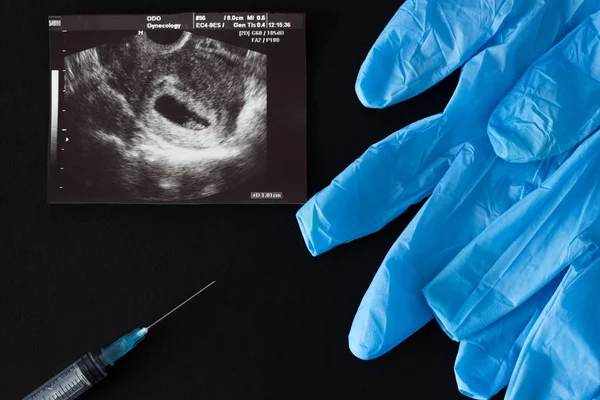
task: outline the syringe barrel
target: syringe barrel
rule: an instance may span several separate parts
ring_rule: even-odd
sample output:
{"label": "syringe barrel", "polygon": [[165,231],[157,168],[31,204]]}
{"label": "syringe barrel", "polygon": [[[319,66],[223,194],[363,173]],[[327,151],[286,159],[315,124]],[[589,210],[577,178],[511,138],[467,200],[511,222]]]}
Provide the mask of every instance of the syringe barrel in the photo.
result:
{"label": "syringe barrel", "polygon": [[41,400],[45,399],[60,400],[75,399],[101,380],[107,376],[106,363],[99,357],[91,353],[87,353],[37,389],[36,389],[22,400]]}

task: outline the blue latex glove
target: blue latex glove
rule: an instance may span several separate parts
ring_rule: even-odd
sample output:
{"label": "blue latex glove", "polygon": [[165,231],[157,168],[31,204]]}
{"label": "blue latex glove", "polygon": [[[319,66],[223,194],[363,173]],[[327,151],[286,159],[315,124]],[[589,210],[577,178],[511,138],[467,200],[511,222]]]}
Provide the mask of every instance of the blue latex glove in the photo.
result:
{"label": "blue latex glove", "polygon": [[499,391],[512,380],[506,397],[510,399],[596,399],[600,398],[600,342],[597,338],[597,332],[600,328],[597,311],[600,304],[595,292],[600,282],[600,267],[598,247],[600,243],[600,224],[597,220],[578,240],[588,243],[587,250],[573,262],[566,276],[562,273],[520,307],[460,344],[455,369],[458,386],[463,394],[476,399],[488,399]]}
{"label": "blue latex glove", "polygon": [[589,246],[588,241],[579,240],[580,236],[600,215],[600,130],[580,145],[573,153],[544,183],[492,223],[454,258],[422,291],[442,328],[455,340],[466,339],[497,320],[523,303],[565,268]]}
{"label": "blue latex glove", "polygon": [[523,345],[536,321],[563,278],[564,274],[560,274],[552,281],[525,303],[507,315],[466,340],[461,341],[454,368],[458,387],[461,393],[471,398],[478,399],[488,399],[495,395],[507,385],[515,367],[518,357],[523,349]]}
{"label": "blue latex glove", "polygon": [[589,240],[593,251],[577,259],[573,264],[556,292],[534,325],[531,334],[527,337],[511,378],[506,395],[506,399],[572,399],[585,400],[600,396],[600,297],[597,292],[600,282],[600,256],[598,249],[600,236],[596,230],[593,234],[581,240]]}
{"label": "blue latex glove", "polygon": [[595,13],[583,23],[558,45],[553,48],[531,66],[493,112],[488,127],[488,133],[495,150],[500,157],[513,162],[527,162],[563,153],[585,138],[600,126],[600,17]]}
{"label": "blue latex glove", "polygon": [[354,355],[362,359],[371,359],[388,351],[431,320],[433,315],[420,290],[440,272],[463,247],[467,246],[482,231],[511,207],[537,188],[559,167],[563,159],[553,159],[521,165],[507,162],[495,156],[487,138],[483,136],[466,144],[439,183],[431,196],[391,248],[374,278],[361,303],[354,319],[349,337],[349,346]]}
{"label": "blue latex glove", "polygon": [[[473,398],[485,399],[496,393],[511,380],[506,397],[510,399],[589,399],[600,394],[600,342],[595,338],[600,328],[597,311],[599,303],[593,291],[600,282],[600,265],[597,245],[600,241],[600,223],[591,224],[600,213],[598,168],[600,164],[600,133],[595,133],[542,186],[502,216],[459,254],[450,264],[423,292],[434,309],[441,305],[444,311],[435,310],[441,323],[454,339],[462,339],[455,370],[460,391]],[[581,57],[580,42],[595,45],[587,48],[588,59],[594,61],[598,54],[598,16],[594,14],[549,53]],[[567,139],[562,110],[558,109],[540,130],[540,136]],[[453,295],[458,295],[458,303],[468,298],[460,307],[465,319],[457,325],[445,319],[450,309],[456,310],[457,304]],[[577,86],[561,88],[563,98],[574,98],[584,109],[589,103],[576,97]],[[521,114],[518,119],[522,126],[537,126],[534,114]],[[572,263],[571,268],[548,306],[544,307],[563,275],[562,269]],[[539,109],[537,102],[544,104],[545,98],[527,99],[530,109]],[[553,63],[544,59],[544,65],[560,65],[560,59]],[[559,79],[547,71],[545,80]],[[544,287],[545,282],[557,273],[557,277]],[[575,118],[574,124],[576,135],[580,126]],[[538,92],[552,85],[534,87]],[[507,309],[512,311],[486,327],[490,323],[506,313]],[[585,70],[594,71],[592,62]],[[482,279],[474,286],[473,280]]]}
{"label": "blue latex glove", "polygon": [[360,358],[369,359],[388,351],[431,319],[432,315],[420,291],[457,253],[503,213],[537,187],[560,165],[565,156],[525,165],[511,164],[495,156],[487,135],[489,118],[498,104],[533,62],[600,6],[598,0],[517,2],[467,1],[457,7],[455,1],[408,1],[392,19],[375,44],[361,70],[357,83],[357,93],[366,106],[385,106],[417,94],[465,62],[456,92],[443,113],[412,124],[374,145],[299,211],[297,217],[308,248],[314,256],[341,244],[377,231],[409,206],[433,192],[431,198],[389,252],[359,307],[349,338],[351,350]]}

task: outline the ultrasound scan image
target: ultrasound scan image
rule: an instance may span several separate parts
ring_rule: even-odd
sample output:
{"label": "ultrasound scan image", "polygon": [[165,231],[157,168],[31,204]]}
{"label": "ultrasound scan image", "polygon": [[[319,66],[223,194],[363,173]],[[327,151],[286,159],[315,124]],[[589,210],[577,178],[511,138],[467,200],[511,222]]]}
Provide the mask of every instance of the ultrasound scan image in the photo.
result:
{"label": "ultrasound scan image", "polygon": [[178,31],[130,36],[118,43],[109,43],[70,55],[65,58],[64,82],[65,120],[72,140],[68,151],[60,156],[71,186],[76,185],[90,199],[119,199],[123,201],[177,202],[198,200],[233,189],[260,177],[265,172],[267,159],[267,55],[187,32]]}

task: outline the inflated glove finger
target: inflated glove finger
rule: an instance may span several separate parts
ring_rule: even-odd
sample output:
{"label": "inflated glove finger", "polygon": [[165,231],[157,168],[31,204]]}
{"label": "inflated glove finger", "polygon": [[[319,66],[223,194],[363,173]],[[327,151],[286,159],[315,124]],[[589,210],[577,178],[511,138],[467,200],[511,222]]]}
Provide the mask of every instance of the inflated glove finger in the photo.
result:
{"label": "inflated glove finger", "polygon": [[561,273],[522,305],[494,323],[467,339],[461,341],[454,368],[457,383],[460,393],[474,399],[489,399],[505,387],[509,381],[524,343],[536,321],[563,278],[565,273]]}
{"label": "inflated glove finger", "polygon": [[565,20],[574,16],[570,13],[566,16],[564,0],[544,2],[519,2],[514,4],[497,33],[487,42],[487,46],[464,65],[456,91],[443,113],[415,123],[393,134],[371,147],[342,173],[327,187],[312,198],[298,211],[297,216],[306,245],[313,255],[318,255],[336,246],[370,234],[380,229],[411,205],[429,195],[446,171],[457,153],[467,141],[483,136],[487,138],[487,124],[492,111],[531,63],[565,35]]}
{"label": "inflated glove finger", "polygon": [[496,157],[486,137],[481,137],[465,145],[430,197],[390,250],[375,276],[358,309],[349,334],[349,348],[360,359],[372,359],[388,351],[426,324],[433,316],[421,293],[421,289],[447,265],[457,253],[511,206],[542,184],[546,178],[556,170],[563,158],[555,158],[525,165],[510,163]]}
{"label": "inflated glove finger", "polygon": [[585,248],[585,243],[577,238],[600,214],[600,132],[597,132],[579,146],[572,154],[543,184],[497,219],[466,247],[424,288],[423,293],[440,324],[450,337],[459,341],[467,338],[494,322],[524,302],[574,260]]}
{"label": "inflated glove finger", "polygon": [[488,133],[497,155],[510,162],[528,162],[563,153],[587,137],[600,126],[600,13],[594,13],[564,39],[533,64],[493,112],[488,125]]}
{"label": "inflated glove finger", "polygon": [[476,53],[497,31],[513,7],[513,0],[467,0],[459,2],[452,0],[407,0],[399,9],[377,39],[361,67],[356,84],[356,92],[361,102],[367,107],[382,108],[412,97],[430,87],[459,67]]}
{"label": "inflated glove finger", "polygon": [[600,297],[597,290],[600,285],[600,253],[597,248],[600,243],[599,225],[596,221],[593,232],[589,232],[582,240],[590,242],[593,250],[577,259],[570,268],[556,292],[534,325],[524,345],[511,378],[505,398],[514,400],[547,399],[570,399],[585,400],[600,396]]}

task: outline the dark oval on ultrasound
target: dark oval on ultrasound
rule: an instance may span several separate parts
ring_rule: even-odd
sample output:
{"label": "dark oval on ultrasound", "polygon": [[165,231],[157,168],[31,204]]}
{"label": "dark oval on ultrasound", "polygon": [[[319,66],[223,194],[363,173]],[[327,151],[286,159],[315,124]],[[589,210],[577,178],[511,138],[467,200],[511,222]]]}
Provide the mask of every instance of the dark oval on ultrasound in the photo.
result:
{"label": "dark oval on ultrasound", "polygon": [[163,95],[158,98],[155,103],[155,110],[164,117],[172,122],[190,129],[197,129],[195,130],[205,129],[210,125],[209,121],[190,110],[175,98],[169,95]]}
{"label": "dark oval on ultrasound", "polygon": [[161,31],[149,30],[146,34],[149,39],[158,44],[167,45],[172,44],[178,41],[183,35],[183,31],[177,30],[167,30]]}

